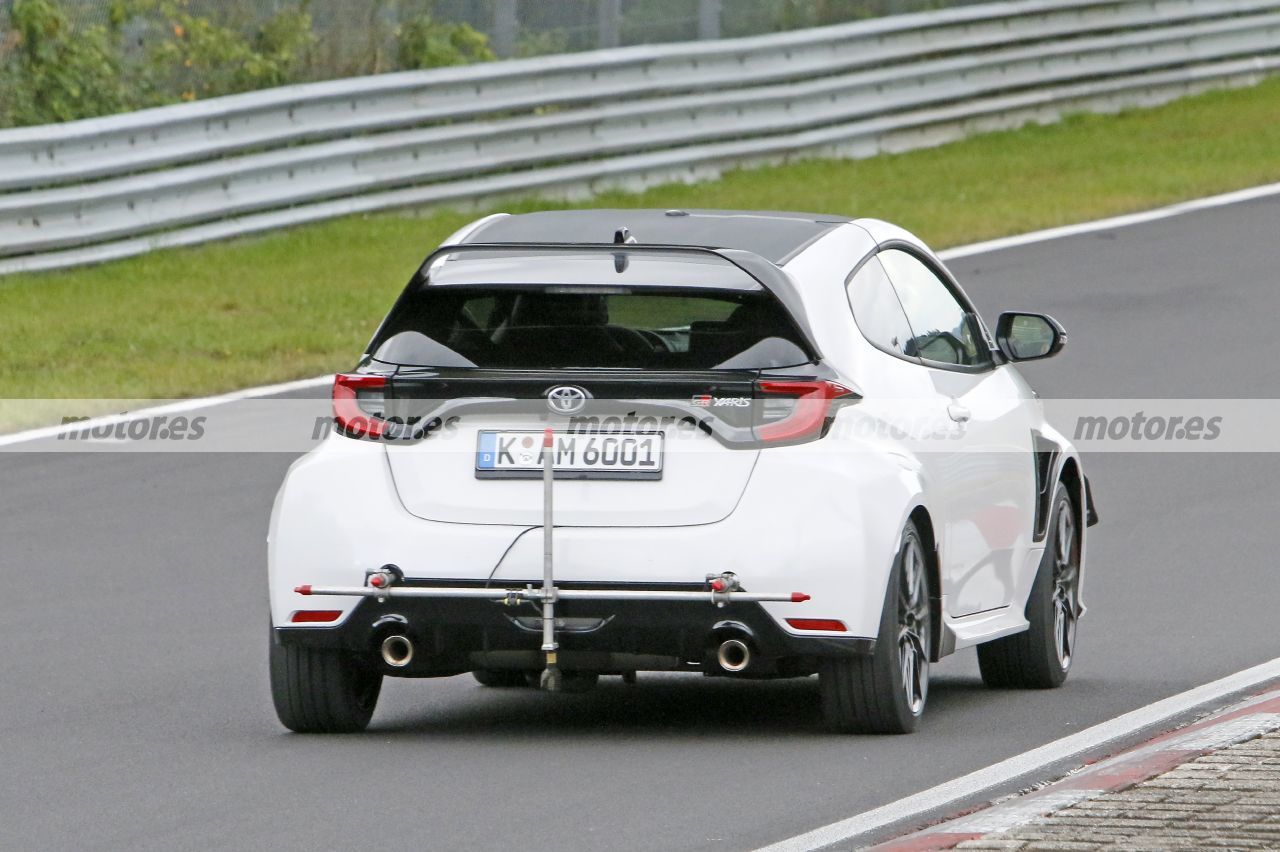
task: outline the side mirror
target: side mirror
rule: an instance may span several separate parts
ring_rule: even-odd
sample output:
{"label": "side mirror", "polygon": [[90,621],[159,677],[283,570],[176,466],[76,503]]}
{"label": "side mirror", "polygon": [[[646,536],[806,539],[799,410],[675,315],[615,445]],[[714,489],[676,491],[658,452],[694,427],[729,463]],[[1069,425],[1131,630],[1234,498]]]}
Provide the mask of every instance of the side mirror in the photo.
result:
{"label": "side mirror", "polygon": [[1002,353],[1011,361],[1026,361],[1049,357],[1057,354],[1065,345],[1068,339],[1065,331],[1061,324],[1047,315],[1021,312],[1004,312],[997,318],[996,341]]}

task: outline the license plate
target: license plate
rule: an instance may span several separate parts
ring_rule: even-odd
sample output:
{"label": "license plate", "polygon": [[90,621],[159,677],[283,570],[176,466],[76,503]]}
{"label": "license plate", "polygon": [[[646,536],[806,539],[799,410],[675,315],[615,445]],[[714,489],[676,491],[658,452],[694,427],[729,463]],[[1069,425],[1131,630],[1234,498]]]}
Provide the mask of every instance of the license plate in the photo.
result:
{"label": "license plate", "polygon": [[[553,467],[556,478],[575,479],[662,479],[664,436],[661,432],[631,433],[606,432],[566,432],[554,434]],[[475,469],[477,478],[538,478],[543,472],[543,431],[504,430],[479,432]]]}

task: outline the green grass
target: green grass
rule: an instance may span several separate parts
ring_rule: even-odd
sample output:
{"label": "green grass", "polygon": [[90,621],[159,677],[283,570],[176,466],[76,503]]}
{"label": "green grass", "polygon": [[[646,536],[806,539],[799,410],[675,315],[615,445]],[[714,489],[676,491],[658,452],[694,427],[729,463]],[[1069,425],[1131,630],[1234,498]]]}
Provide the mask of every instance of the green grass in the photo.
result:
{"label": "green grass", "polygon": [[[385,214],[348,218],[259,237],[153,254],[94,267],[0,279],[0,398],[169,398],[204,394],[349,368],[384,312],[423,256],[454,229],[479,214],[432,210],[421,214]],[[878,217],[904,225],[937,248],[1112,215],[1280,180],[1280,78],[1253,88],[1202,95],[1157,108],[1108,116],[1080,115],[1057,124],[984,135],[945,146],[859,161],[806,160],[783,166],[731,172],[713,183],[662,186],[639,194],[606,193],[593,206],[791,209]],[[534,199],[501,206],[511,212],[568,206]]]}

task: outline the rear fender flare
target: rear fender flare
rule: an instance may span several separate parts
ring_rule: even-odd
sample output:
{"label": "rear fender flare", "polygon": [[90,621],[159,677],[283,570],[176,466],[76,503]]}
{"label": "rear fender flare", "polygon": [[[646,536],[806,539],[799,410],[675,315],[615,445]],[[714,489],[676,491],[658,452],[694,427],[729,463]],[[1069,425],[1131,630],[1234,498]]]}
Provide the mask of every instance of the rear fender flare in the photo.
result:
{"label": "rear fender flare", "polygon": [[1080,567],[1078,604],[1081,616],[1086,610],[1083,596],[1087,557],[1088,528],[1099,523],[1091,489],[1078,452],[1062,434],[1046,424],[1043,429],[1032,433],[1039,453],[1043,449],[1052,452],[1052,463],[1047,469],[1045,482],[1040,481],[1041,473],[1037,468],[1037,486],[1043,489],[1044,500],[1037,500],[1034,542],[1044,543],[1049,519],[1041,515],[1042,511],[1047,513],[1053,493],[1059,484],[1063,485],[1072,499],[1072,507],[1076,525]]}

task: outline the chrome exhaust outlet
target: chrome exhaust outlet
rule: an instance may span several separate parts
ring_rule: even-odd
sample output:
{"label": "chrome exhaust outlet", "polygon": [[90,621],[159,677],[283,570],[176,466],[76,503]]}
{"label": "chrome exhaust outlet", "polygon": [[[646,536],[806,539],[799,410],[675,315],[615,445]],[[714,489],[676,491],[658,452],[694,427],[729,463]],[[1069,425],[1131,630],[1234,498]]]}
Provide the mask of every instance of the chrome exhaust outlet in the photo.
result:
{"label": "chrome exhaust outlet", "polygon": [[414,647],[412,641],[404,635],[396,634],[384,639],[381,646],[381,653],[383,661],[389,666],[397,668],[402,668],[409,665],[414,655]]}
{"label": "chrome exhaust outlet", "polygon": [[751,653],[749,646],[740,639],[727,639],[720,644],[717,651],[717,661],[720,667],[726,672],[735,673],[743,671],[750,665]]}

